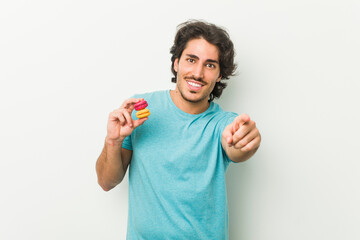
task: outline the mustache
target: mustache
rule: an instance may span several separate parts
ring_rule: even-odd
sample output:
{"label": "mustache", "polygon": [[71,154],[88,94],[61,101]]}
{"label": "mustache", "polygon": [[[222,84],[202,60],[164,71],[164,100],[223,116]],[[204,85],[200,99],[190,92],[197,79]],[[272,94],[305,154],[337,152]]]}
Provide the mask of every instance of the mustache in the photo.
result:
{"label": "mustache", "polygon": [[187,80],[194,80],[201,83],[205,85],[207,83],[201,78],[196,78],[196,77],[192,75],[193,76],[185,76],[184,79]]}

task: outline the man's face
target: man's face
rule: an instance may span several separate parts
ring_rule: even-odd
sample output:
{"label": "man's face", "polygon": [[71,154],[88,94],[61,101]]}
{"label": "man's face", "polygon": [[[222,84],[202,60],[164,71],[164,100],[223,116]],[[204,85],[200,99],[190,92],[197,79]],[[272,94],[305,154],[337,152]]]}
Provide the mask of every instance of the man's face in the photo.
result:
{"label": "man's face", "polygon": [[217,47],[214,45],[201,38],[198,39],[189,40],[180,58],[175,60],[174,65],[174,69],[177,73],[177,82],[176,87],[184,100],[194,103],[206,102],[216,83],[221,81],[219,59],[219,53]]}

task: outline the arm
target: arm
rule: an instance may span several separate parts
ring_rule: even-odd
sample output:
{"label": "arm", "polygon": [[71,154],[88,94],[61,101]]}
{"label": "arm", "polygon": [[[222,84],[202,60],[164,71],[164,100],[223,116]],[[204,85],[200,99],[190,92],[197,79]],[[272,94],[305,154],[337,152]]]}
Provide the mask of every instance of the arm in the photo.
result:
{"label": "arm", "polygon": [[232,161],[237,162],[241,162],[245,161],[251,157],[256,152],[260,145],[261,140],[261,136],[256,126],[255,122],[251,120],[249,116],[245,114],[242,114],[235,118],[233,122],[226,127],[223,132],[221,140],[222,146],[226,153]]}
{"label": "arm", "polygon": [[131,114],[134,109],[134,104],[142,99],[131,98],[125,101],[120,108],[115,110],[111,113],[109,115],[107,126],[107,134],[103,150],[96,163],[96,171],[99,185],[106,191],[109,191],[121,182],[125,174],[131,159],[132,151],[122,148],[122,144],[125,138],[131,134],[135,128],[143,124],[148,118],[144,118],[136,120],[132,120]]}
{"label": "arm", "polygon": [[96,170],[98,177],[98,184],[102,187],[104,191],[109,191],[117,185],[122,181],[124,177],[131,159],[132,151],[127,149],[122,148],[122,142],[113,146],[110,142],[106,140],[101,154],[98,159],[96,165]]}

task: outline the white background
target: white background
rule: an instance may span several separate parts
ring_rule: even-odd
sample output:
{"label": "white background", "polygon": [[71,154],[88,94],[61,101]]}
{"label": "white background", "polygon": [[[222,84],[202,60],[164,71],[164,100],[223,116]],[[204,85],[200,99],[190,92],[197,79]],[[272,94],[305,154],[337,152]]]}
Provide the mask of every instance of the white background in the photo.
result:
{"label": "white background", "polygon": [[131,1],[87,1],[73,0],[55,1],[0,1],[0,149],[0,239],[8,240],[19,239],[125,239],[127,220],[128,177],[117,187],[106,194],[96,183],[95,162],[103,147],[108,113],[117,107],[132,94],[172,88],[169,51],[178,24],[192,18],[203,19],[225,27],[229,32],[237,51],[238,75],[229,81],[229,86],[218,103],[226,110],[249,114],[257,123],[262,135],[262,146],[252,159],[244,163],[230,165],[227,175],[230,219],[230,240],[317,240],[360,239],[360,170],[359,112],[360,68],[360,5],[357,0],[333,1],[284,1]]}

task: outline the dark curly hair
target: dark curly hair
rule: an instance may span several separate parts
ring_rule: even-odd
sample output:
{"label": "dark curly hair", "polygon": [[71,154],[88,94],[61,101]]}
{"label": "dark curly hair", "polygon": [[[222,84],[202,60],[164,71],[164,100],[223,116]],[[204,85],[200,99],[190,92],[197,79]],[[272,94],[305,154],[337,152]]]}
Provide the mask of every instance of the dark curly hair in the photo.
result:
{"label": "dark curly hair", "polygon": [[[190,20],[179,25],[175,38],[174,43],[170,50],[171,55],[172,53],[171,62],[172,60],[171,70],[175,77],[173,77],[171,81],[175,83],[177,82],[177,74],[174,68],[174,63],[176,59],[181,57],[183,51],[190,40],[202,38],[214,45],[218,47],[219,53],[219,60],[221,80],[225,80],[230,78],[230,76],[233,76],[236,69],[236,64],[234,63],[234,59],[235,53],[233,44],[230,38],[228,33],[223,29],[213,24],[204,21],[194,20]],[[223,89],[228,85],[224,82],[221,81],[216,83],[213,90],[210,94],[208,102],[214,101],[214,98],[218,98],[221,96]]]}

